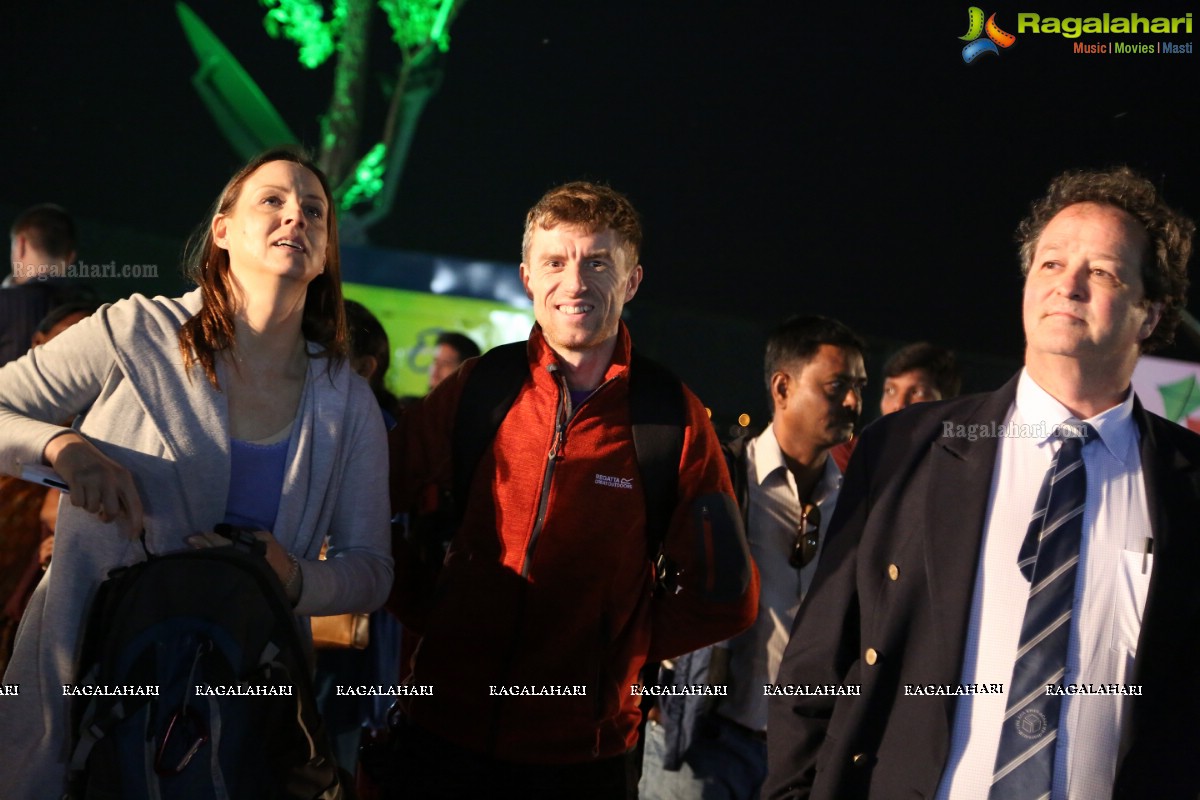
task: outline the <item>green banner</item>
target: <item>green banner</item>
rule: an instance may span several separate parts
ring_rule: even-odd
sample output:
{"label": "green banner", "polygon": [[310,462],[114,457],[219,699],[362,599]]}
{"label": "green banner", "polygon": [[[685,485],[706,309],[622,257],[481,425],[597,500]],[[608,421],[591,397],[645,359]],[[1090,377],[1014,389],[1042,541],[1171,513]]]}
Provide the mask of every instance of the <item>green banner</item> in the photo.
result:
{"label": "green banner", "polygon": [[344,296],[363,304],[378,318],[388,335],[391,348],[391,365],[385,381],[388,388],[398,396],[421,396],[427,392],[429,370],[437,336],[444,331],[454,331],[466,334],[485,351],[504,343],[526,339],[534,323],[532,311],[497,302],[418,292],[354,283],[343,283]]}

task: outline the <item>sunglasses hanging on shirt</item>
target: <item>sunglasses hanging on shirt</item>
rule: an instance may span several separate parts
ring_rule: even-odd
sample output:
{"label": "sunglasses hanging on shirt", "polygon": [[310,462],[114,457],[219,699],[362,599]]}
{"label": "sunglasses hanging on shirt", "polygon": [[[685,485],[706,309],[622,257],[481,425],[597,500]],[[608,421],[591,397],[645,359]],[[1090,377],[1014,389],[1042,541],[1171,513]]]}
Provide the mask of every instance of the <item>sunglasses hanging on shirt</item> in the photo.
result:
{"label": "sunglasses hanging on shirt", "polygon": [[797,569],[801,569],[813,561],[818,551],[821,519],[819,506],[812,503],[805,503],[803,507],[797,529],[793,550],[789,560],[790,565]]}

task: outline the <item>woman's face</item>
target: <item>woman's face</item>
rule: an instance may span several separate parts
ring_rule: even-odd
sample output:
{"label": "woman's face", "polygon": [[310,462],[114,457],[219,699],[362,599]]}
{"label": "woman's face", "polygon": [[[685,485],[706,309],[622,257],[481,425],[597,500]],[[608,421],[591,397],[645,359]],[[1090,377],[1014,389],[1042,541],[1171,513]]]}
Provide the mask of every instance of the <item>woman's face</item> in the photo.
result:
{"label": "woman's face", "polygon": [[288,161],[272,161],[261,166],[246,179],[231,212],[217,215],[211,224],[214,242],[229,253],[230,268],[243,284],[256,282],[268,277],[307,284],[325,269],[329,221],[329,203],[319,179],[303,165]]}

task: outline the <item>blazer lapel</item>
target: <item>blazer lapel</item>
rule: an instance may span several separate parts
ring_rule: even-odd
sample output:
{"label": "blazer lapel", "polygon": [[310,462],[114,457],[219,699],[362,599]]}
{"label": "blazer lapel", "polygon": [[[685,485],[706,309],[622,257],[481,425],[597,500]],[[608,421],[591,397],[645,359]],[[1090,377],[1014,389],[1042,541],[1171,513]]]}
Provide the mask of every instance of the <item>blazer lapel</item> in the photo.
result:
{"label": "blazer lapel", "polygon": [[[999,390],[981,397],[978,405],[943,423],[943,428],[931,443],[924,549],[931,604],[937,623],[936,629],[941,639],[939,652],[946,674],[958,674],[960,670],[993,473],[999,441],[995,430],[1004,421],[1015,396],[1018,374]],[[973,429],[976,435],[973,442],[970,433]]]}

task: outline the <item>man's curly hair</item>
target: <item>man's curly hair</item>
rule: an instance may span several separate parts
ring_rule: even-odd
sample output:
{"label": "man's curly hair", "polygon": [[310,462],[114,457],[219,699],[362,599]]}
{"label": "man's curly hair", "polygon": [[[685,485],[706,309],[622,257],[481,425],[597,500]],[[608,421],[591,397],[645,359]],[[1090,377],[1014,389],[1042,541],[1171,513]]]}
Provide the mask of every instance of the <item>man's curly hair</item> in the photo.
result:
{"label": "man's curly hair", "polygon": [[1172,343],[1182,310],[1186,307],[1188,283],[1187,269],[1195,226],[1191,219],[1167,206],[1152,182],[1126,166],[1102,171],[1069,171],[1051,181],[1047,194],[1033,204],[1030,215],[1018,226],[1016,239],[1019,243],[1022,273],[1028,275],[1038,240],[1050,220],[1068,206],[1088,202],[1115,207],[1126,212],[1139,222],[1147,234],[1147,245],[1142,258],[1141,273],[1146,303],[1163,303],[1162,317],[1152,333],[1141,345],[1142,352],[1148,352]]}

